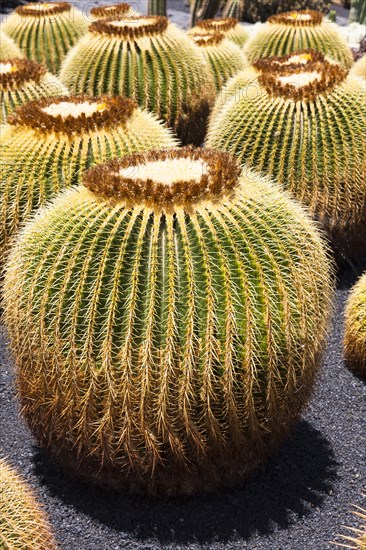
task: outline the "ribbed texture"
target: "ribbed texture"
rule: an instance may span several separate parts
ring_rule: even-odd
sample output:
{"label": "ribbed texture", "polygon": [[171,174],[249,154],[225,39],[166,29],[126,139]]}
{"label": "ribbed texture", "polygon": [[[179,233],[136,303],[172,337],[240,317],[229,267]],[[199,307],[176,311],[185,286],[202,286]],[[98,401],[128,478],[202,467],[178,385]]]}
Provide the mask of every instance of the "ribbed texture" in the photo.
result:
{"label": "ribbed texture", "polygon": [[83,171],[95,164],[111,158],[158,147],[173,147],[176,143],[176,139],[154,116],[137,108],[126,123],[111,128],[80,131],[70,135],[62,132],[44,131],[18,124],[10,125],[0,136],[0,156],[5,169],[0,180],[0,264],[3,263],[6,251],[21,222],[26,220],[34,210],[51,198],[64,188],[80,183]]}
{"label": "ribbed texture", "polygon": [[50,527],[43,511],[40,506],[36,501],[31,490],[14,469],[7,464],[5,460],[1,458],[0,461],[0,547],[4,550],[56,550],[56,543],[50,531]]}
{"label": "ribbed texture", "polygon": [[366,79],[366,55],[365,55],[359,59],[352,67],[350,71],[350,74],[361,78]]}
{"label": "ribbed texture", "polygon": [[[207,44],[195,42],[204,56],[211,69],[214,81],[216,92],[220,90],[227,80],[245,67],[248,63],[241,49],[236,44],[229,40],[224,38],[224,39],[215,44]],[[195,36],[200,37],[192,32],[193,33],[188,33],[193,41]]]}
{"label": "ribbed texture", "polygon": [[207,146],[230,152],[243,161],[274,177],[286,189],[309,208],[312,215],[320,220],[329,233],[334,245],[341,253],[357,255],[365,251],[366,209],[366,114],[365,109],[366,91],[359,79],[349,77],[328,93],[321,94],[314,100],[295,101],[290,98],[272,96],[255,80],[244,87],[219,110],[215,108],[215,115],[210,120],[207,141]]}
{"label": "ribbed texture", "polygon": [[60,81],[57,77],[47,72],[37,81],[30,79],[23,82],[18,82],[3,84],[2,79],[0,74],[0,101],[1,105],[0,118],[0,124],[6,123],[9,115],[13,112],[15,108],[31,101],[46,97],[59,96],[68,94],[68,90]]}
{"label": "ribbed texture", "polygon": [[203,19],[203,20],[197,22],[196,26],[192,28],[192,31],[197,32],[215,32],[223,33],[225,37],[233,42],[240,47],[242,47],[248,39],[249,35],[244,26],[240,24],[238,20],[232,17],[226,17],[224,18]]}
{"label": "ribbed texture", "polygon": [[60,76],[65,85],[75,94],[86,93],[90,95],[99,95],[103,93],[118,94],[133,98],[143,107],[155,113],[173,128],[183,142],[201,144],[204,138],[209,110],[214,98],[214,87],[210,70],[203,57],[182,30],[169,23],[165,30],[144,36],[141,26],[141,36],[136,37],[94,32],[90,32],[83,38],[65,60]]}
{"label": "ribbed texture", "polygon": [[366,378],[366,272],[359,280],[352,290],[347,303],[345,322],[345,327],[344,348],[345,356],[348,366],[356,373]]}
{"label": "ribbed texture", "polygon": [[223,87],[220,94],[217,94],[213,109],[212,109],[209,121],[215,121],[217,117],[221,114],[224,105],[228,102],[235,96],[236,100],[240,100],[243,95],[246,95],[252,83],[255,87],[257,86],[256,82],[259,72],[253,66],[247,66],[237,74],[232,76]]}
{"label": "ribbed texture", "polygon": [[23,15],[13,12],[2,25],[3,29],[17,44],[28,59],[44,63],[52,73],[57,74],[60,68],[61,63],[66,54],[87,31],[88,21],[80,11],[72,7],[70,11],[68,11],[50,16],[30,15]]}
{"label": "ribbed texture", "polygon": [[348,68],[352,66],[353,62],[353,56],[350,48],[338,29],[337,25],[325,19],[322,23],[312,26],[298,26],[287,24],[268,22],[261,26],[256,34],[249,39],[244,48],[244,52],[250,62],[254,62],[258,59],[273,56],[281,56],[292,52],[311,48],[322,53],[331,59]]}
{"label": "ribbed texture", "polygon": [[19,58],[24,56],[13,40],[0,30],[0,46],[1,44],[0,53],[0,62],[9,58]]}
{"label": "ribbed texture", "polygon": [[5,282],[5,317],[17,363],[18,385],[24,417],[40,442],[60,461],[87,478],[119,488],[174,494],[209,490],[241,478],[280,443],[309,396],[324,346],[329,314],[330,292],[329,264],[320,237],[302,210],[262,177],[244,169],[234,197],[215,204],[204,202],[189,212],[177,207],[174,213],[166,214],[137,206],[129,210],[121,203],[109,203],[82,187],[65,192],[23,229],[10,257]]}

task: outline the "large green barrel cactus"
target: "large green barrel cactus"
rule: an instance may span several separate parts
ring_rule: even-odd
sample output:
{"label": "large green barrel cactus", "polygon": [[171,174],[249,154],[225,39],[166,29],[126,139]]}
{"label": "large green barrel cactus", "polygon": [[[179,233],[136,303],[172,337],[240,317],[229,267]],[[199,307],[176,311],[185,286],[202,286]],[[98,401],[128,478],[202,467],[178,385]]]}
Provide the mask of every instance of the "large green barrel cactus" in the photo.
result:
{"label": "large green barrel cactus", "polygon": [[2,176],[0,180],[0,266],[3,262],[5,252],[20,223],[29,217],[32,211],[51,198],[63,188],[80,183],[83,170],[113,157],[158,147],[171,147],[176,145],[176,140],[168,129],[151,114],[143,111],[131,100],[117,96],[113,98],[105,97],[94,99],[79,96],[69,97],[49,98],[27,104],[17,109],[10,119],[8,128],[2,132],[0,139],[0,157],[2,161]]}
{"label": "large green barrel cactus", "polygon": [[338,29],[337,25],[324,18],[322,13],[310,10],[302,10],[283,13],[272,16],[245,45],[244,51],[249,61],[253,62],[263,57],[282,56],[292,52],[311,48],[321,52],[334,61],[348,68],[353,64],[353,56],[350,48]]}
{"label": "large green barrel cactus", "polygon": [[44,512],[34,496],[32,491],[15,470],[2,458],[0,458],[0,546],[2,550],[56,550],[56,543],[50,529],[50,526]]}
{"label": "large green barrel cactus", "polygon": [[366,228],[366,89],[360,79],[347,75],[347,70],[325,61],[305,64],[303,68],[287,66],[287,56],[281,72],[278,58],[272,69],[260,73],[255,81],[242,88],[237,95],[225,103],[219,114],[211,118],[208,133],[207,146],[229,151],[240,159],[270,175],[308,207],[312,215],[322,222],[338,252],[349,257],[355,257],[366,252],[365,232]]}
{"label": "large green barrel cactus", "polygon": [[230,17],[224,18],[203,19],[197,22],[195,27],[192,28],[192,32],[205,34],[210,33],[220,33],[224,34],[226,38],[230,40],[240,47],[242,47],[248,39],[249,35],[245,29],[236,18]]}
{"label": "large green barrel cactus", "polygon": [[365,55],[359,59],[352,67],[350,71],[350,74],[361,78],[366,79],[366,55]]}
{"label": "large green barrel cactus", "polygon": [[34,434],[58,461],[97,482],[151,492],[186,493],[209,490],[245,475],[281,442],[309,396],[324,344],[329,311],[330,289],[329,265],[321,238],[303,210],[265,178],[241,166],[228,154],[215,151],[184,148],[138,154],[94,167],[85,174],[83,186],[66,191],[24,227],[10,256],[5,281],[5,316],[17,365],[17,379],[23,413]]}
{"label": "large green barrel cactus", "polygon": [[350,368],[358,374],[366,378],[366,272],[352,290],[347,305],[346,312],[345,327],[344,348],[346,361]]}
{"label": "large green barrel cactus", "polygon": [[196,32],[190,31],[188,34],[194,43],[198,46],[205,57],[211,69],[214,81],[216,92],[218,92],[229,78],[245,67],[248,63],[242,51],[237,45],[225,38],[223,34],[218,33],[198,34]]}
{"label": "large green barrel cactus", "polygon": [[0,61],[10,58],[20,58],[24,56],[13,40],[0,30]]}
{"label": "large green barrel cactus", "polygon": [[15,41],[27,58],[45,64],[52,73],[58,73],[62,61],[66,54],[87,30],[88,22],[81,12],[66,2],[31,3],[18,7],[7,19],[3,25],[3,30]]}
{"label": "large green barrel cactus", "polygon": [[201,145],[204,138],[209,110],[214,98],[214,87],[210,70],[201,53],[184,33],[162,16],[147,16],[134,19],[120,21],[113,19],[98,20],[90,25],[88,33],[69,54],[64,63],[60,75],[61,79],[73,93],[86,93],[90,95],[99,95],[103,93],[120,94],[135,99],[139,105],[154,112],[174,129],[183,142],[193,142]]}
{"label": "large green barrel cactus", "polygon": [[93,19],[99,19],[114,18],[120,20],[124,18],[131,17],[135,17],[140,14],[134,9],[134,7],[127,3],[117,3],[115,4],[111,4],[92,7],[90,11],[90,14]]}
{"label": "large green barrel cactus", "polygon": [[5,123],[10,113],[18,106],[33,100],[53,96],[66,95],[68,92],[64,85],[53,75],[47,72],[45,67],[37,63],[25,59],[15,58],[11,58],[0,62],[0,102],[1,106],[0,119],[1,124]]}

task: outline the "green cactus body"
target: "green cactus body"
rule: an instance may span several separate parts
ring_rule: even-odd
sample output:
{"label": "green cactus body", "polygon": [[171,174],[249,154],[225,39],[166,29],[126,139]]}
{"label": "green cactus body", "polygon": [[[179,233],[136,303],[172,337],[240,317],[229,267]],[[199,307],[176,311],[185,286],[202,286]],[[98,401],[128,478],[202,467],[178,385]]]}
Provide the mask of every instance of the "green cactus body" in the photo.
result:
{"label": "green cactus body", "polygon": [[121,21],[105,19],[94,22],[89,28],[89,32],[70,53],[65,60],[60,75],[61,79],[74,94],[84,93],[97,96],[103,93],[118,94],[133,98],[141,106],[155,113],[173,128],[183,142],[202,143],[206,129],[206,122],[215,92],[210,69],[203,56],[186,35],[162,16],[147,17]]}
{"label": "green cactus body", "polygon": [[363,0],[351,0],[350,22],[354,21],[364,25],[366,25],[366,2]]}
{"label": "green cactus body", "polygon": [[27,58],[45,64],[52,73],[57,74],[63,59],[67,53],[87,30],[88,23],[81,12],[66,2],[53,2],[49,3],[32,3],[17,7],[2,26],[4,31],[13,39]]}
{"label": "green cactus body", "polygon": [[324,55],[314,50],[305,50],[300,52],[294,52],[285,56],[280,57],[264,58],[260,60],[253,65],[248,66],[228,80],[226,84],[221,91],[216,97],[215,103],[210,116],[211,120],[215,120],[221,112],[224,105],[235,96],[236,100],[240,100],[241,97],[247,93],[250,87],[257,89],[257,78],[263,72],[280,70],[283,65],[293,68],[306,66],[314,61],[324,61]]}
{"label": "green cactus body", "polygon": [[0,30],[0,61],[2,61],[11,58],[20,58],[24,56],[13,40]]}
{"label": "green cactus body", "polygon": [[51,533],[49,524],[45,514],[35,498],[32,491],[14,469],[8,465],[4,459],[0,457],[0,547],[4,550],[56,550],[56,543]]}
{"label": "green cactus body", "polygon": [[196,26],[191,29],[191,32],[198,34],[217,33],[224,34],[225,38],[230,40],[240,47],[242,47],[248,39],[249,35],[243,26],[239,22],[236,18],[228,17],[226,18],[222,18],[204,19],[196,22]]}
{"label": "green cactus body", "polygon": [[214,81],[216,92],[220,90],[226,81],[235,74],[242,69],[248,64],[242,51],[237,45],[225,38],[223,34],[216,33],[202,34],[197,34],[191,31],[188,34],[194,43],[199,47],[206,59],[211,69]]}
{"label": "green cactus body", "polygon": [[36,437],[60,463],[77,470],[83,477],[118,488],[172,494],[205,491],[230,483],[245,475],[282,441],[309,396],[325,340],[331,294],[329,264],[321,238],[305,212],[267,179],[241,166],[230,155],[216,151],[184,148],[138,154],[94,167],[84,175],[84,185],[66,191],[23,228],[9,258],[5,280],[5,316],[17,365],[17,378],[23,413]]}
{"label": "green cactus body", "polygon": [[340,33],[336,24],[325,19],[322,13],[310,10],[302,10],[273,15],[245,45],[244,52],[251,63],[263,57],[282,56],[292,52],[304,50],[309,48],[321,52],[329,58],[347,68],[351,67],[353,63],[353,54],[347,43]]}
{"label": "green cactus body", "polygon": [[117,20],[121,20],[125,17],[136,17],[140,15],[135,9],[134,7],[127,3],[118,3],[114,4],[106,5],[91,7],[90,14],[93,19],[106,19],[113,18]]}
{"label": "green cactus body", "polygon": [[3,262],[5,252],[20,223],[29,217],[33,211],[64,188],[80,183],[82,174],[85,169],[111,158],[158,147],[173,147],[178,143],[169,130],[151,114],[143,111],[131,100],[122,97],[92,99],[80,96],[72,98],[65,97],[44,99],[37,102],[32,102],[16,110],[14,115],[8,119],[10,123],[0,137],[0,156],[2,160],[3,172],[0,182],[0,205],[1,217],[0,248],[0,261]]}
{"label": "green cactus body", "polygon": [[360,376],[366,377],[366,272],[352,290],[347,305],[346,312],[344,346],[345,358],[349,367]]}
{"label": "green cactus body", "polygon": [[338,254],[356,258],[365,253],[366,207],[366,114],[365,110],[366,90],[361,80],[346,74],[346,70],[335,64],[330,64],[325,61],[305,64],[304,68],[287,66],[287,56],[284,67],[280,72],[278,57],[273,71],[267,70],[260,73],[255,81],[240,89],[240,93],[225,103],[220,113],[210,119],[207,141],[207,146],[231,152],[241,160],[275,178],[277,182],[308,207],[311,214],[323,224]]}
{"label": "green cactus body", "polygon": [[19,58],[12,58],[0,62],[0,102],[1,106],[0,117],[0,123],[2,124],[6,122],[9,115],[16,107],[33,100],[39,99],[45,97],[64,95],[68,94],[66,87],[52,74],[47,72],[44,66],[28,60]]}
{"label": "green cactus body", "polygon": [[350,74],[357,77],[364,79],[366,79],[366,55],[365,55],[359,59],[352,67],[350,71]]}

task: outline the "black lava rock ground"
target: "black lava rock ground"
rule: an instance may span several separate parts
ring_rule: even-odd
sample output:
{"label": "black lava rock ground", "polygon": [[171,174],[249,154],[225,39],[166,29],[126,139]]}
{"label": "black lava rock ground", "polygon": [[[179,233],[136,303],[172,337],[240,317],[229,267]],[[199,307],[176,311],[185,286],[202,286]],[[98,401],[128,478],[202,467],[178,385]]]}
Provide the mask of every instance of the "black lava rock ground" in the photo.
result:
{"label": "black lava rock ground", "polygon": [[312,400],[287,441],[278,452],[248,479],[241,487],[216,493],[209,496],[186,499],[156,500],[116,493],[84,485],[55,468],[37,446],[35,441],[18,414],[13,382],[12,362],[7,351],[5,332],[1,334],[0,398],[1,454],[8,457],[35,489],[49,516],[62,550],[181,549],[193,550],[202,549],[226,550],[237,549],[264,550],[332,550],[337,533],[347,533],[343,525],[357,526],[358,520],[350,512],[351,502],[366,507],[366,497],[361,496],[366,490],[366,382],[354,376],[345,366],[342,359],[343,311],[349,289],[361,271],[351,270],[342,274],[335,299],[335,320],[334,329],[330,337],[325,360]]}

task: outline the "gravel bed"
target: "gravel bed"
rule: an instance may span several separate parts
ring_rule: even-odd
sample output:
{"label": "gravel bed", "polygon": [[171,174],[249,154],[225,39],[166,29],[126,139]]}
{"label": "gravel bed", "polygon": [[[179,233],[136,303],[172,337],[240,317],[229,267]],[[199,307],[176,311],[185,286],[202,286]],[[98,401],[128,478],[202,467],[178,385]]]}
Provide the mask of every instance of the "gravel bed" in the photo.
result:
{"label": "gravel bed", "polygon": [[19,417],[13,384],[12,362],[7,351],[6,336],[2,330],[0,341],[0,400],[1,454],[7,456],[36,490],[49,515],[62,550],[179,549],[195,550],[203,548],[219,550],[243,549],[258,550],[330,550],[335,548],[331,543],[337,533],[345,533],[344,525],[357,526],[358,521],[350,512],[350,504],[366,505],[361,493],[366,490],[366,383],[352,374],[342,362],[341,344],[343,329],[343,311],[349,288],[360,273],[361,269],[344,272],[340,279],[335,300],[335,325],[329,340],[325,361],[311,402],[287,441],[278,452],[238,488],[222,491],[208,496],[185,499],[156,500],[116,493],[85,485],[55,468],[38,447],[26,426]]}

